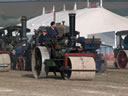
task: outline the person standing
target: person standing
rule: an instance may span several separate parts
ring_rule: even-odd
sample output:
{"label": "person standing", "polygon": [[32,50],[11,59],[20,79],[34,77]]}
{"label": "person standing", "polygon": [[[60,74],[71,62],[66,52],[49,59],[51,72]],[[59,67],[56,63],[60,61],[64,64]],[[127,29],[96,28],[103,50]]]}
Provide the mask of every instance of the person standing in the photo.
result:
{"label": "person standing", "polygon": [[58,31],[57,31],[55,22],[53,22],[55,21],[51,22],[51,26],[48,31],[48,35],[50,39],[51,38],[52,40],[52,38],[56,38],[57,34],[58,36]]}
{"label": "person standing", "polygon": [[[23,51],[22,44],[20,43],[17,45],[17,47],[13,49],[12,53],[13,55],[12,55],[12,59],[13,61],[12,62],[13,62],[13,66],[12,67],[13,70],[16,70],[16,66],[19,67],[18,69],[20,69],[21,70],[22,69],[23,70],[23,68],[21,68],[21,62],[17,62],[19,60],[20,56],[23,56],[24,53],[24,50]],[[19,63],[19,64],[18,63]],[[18,64],[18,65],[17,65]]]}

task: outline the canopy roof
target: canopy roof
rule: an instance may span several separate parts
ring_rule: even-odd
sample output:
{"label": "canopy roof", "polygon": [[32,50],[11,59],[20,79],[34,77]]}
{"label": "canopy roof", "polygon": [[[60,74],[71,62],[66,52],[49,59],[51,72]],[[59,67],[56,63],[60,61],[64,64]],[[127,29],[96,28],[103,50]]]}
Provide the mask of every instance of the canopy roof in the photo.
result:
{"label": "canopy roof", "polygon": [[[76,13],[76,30],[79,31],[82,36],[87,36],[89,34],[94,34],[103,32],[118,31],[124,30],[128,30],[128,19],[127,19],[124,17],[118,15],[106,9],[102,8],[85,8],[85,9],[69,11],[65,11],[57,12],[56,15],[56,20],[57,24],[59,22],[65,21],[65,25],[68,25],[69,27],[69,18],[68,14],[71,13]],[[40,26],[49,26],[51,21],[53,21],[53,13],[48,13],[50,14],[44,14],[29,20],[28,19],[27,27],[31,29],[31,33],[29,34],[33,34],[34,32],[33,30],[38,28]]]}

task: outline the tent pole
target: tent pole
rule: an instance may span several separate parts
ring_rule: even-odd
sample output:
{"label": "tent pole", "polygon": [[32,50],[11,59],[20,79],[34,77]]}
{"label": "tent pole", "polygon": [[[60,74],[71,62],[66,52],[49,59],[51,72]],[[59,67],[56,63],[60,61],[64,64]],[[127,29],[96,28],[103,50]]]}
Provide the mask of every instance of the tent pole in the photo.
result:
{"label": "tent pole", "polygon": [[55,6],[53,4],[53,20],[56,24],[56,17]]}
{"label": "tent pole", "polygon": [[42,14],[45,14],[45,7],[43,7]]}
{"label": "tent pole", "polygon": [[115,31],[115,43],[114,48],[117,48],[117,39],[116,32],[118,31]]}
{"label": "tent pole", "polygon": [[53,15],[54,17],[53,20],[56,24],[56,12],[54,10]]}
{"label": "tent pole", "polygon": [[87,8],[90,8],[90,5],[89,0],[87,0]]}
{"label": "tent pole", "polygon": [[77,6],[76,1],[74,5],[74,10],[77,10]]}
{"label": "tent pole", "polygon": [[64,3],[63,10],[64,11],[66,11],[66,8]]}
{"label": "tent pole", "polygon": [[103,0],[100,0],[100,6],[102,9],[103,5]]}

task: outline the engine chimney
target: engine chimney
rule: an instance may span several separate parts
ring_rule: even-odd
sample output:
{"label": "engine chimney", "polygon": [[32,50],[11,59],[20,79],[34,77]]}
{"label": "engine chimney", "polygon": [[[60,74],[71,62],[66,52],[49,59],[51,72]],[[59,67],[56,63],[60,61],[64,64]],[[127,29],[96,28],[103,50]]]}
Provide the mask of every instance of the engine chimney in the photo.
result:
{"label": "engine chimney", "polygon": [[27,31],[26,24],[27,20],[26,16],[22,16],[21,18],[22,28],[21,36],[21,40],[27,40],[27,36],[26,35]]}
{"label": "engine chimney", "polygon": [[76,39],[75,26],[75,18],[76,14],[74,13],[70,13],[69,16],[70,30],[70,46],[74,48],[76,43]]}
{"label": "engine chimney", "polygon": [[71,13],[70,15],[69,13],[69,18],[70,28],[70,32],[71,36],[75,36],[75,16],[76,14],[75,13]]}
{"label": "engine chimney", "polygon": [[22,46],[23,50],[26,50],[27,48],[27,39],[28,41],[27,36],[27,27],[26,26],[27,20],[26,16],[22,16],[21,19],[22,26],[21,35]]}

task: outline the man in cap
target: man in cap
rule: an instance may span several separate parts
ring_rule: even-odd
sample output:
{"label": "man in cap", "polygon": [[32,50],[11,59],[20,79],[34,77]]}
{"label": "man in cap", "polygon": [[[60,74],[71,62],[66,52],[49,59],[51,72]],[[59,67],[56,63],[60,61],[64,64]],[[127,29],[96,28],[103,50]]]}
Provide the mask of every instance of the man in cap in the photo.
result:
{"label": "man in cap", "polygon": [[40,34],[39,39],[39,43],[42,47],[45,43],[44,41],[48,38],[46,30],[42,30],[42,34]]}

